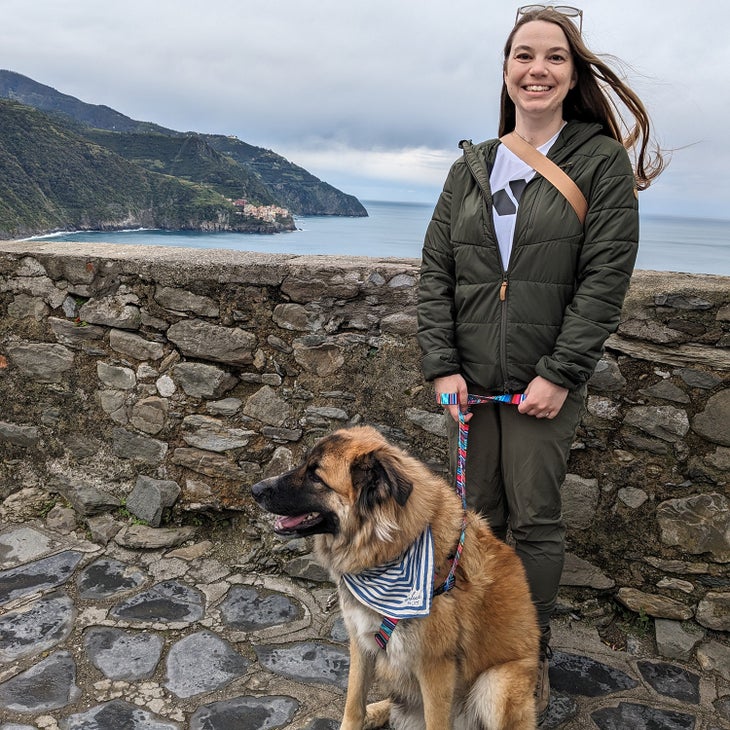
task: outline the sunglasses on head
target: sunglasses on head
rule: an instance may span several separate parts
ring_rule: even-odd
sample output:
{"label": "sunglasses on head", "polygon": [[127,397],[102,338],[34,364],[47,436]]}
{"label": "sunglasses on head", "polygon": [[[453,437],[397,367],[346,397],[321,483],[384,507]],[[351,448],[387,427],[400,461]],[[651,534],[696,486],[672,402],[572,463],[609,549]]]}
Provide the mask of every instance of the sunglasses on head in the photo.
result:
{"label": "sunglasses on head", "polygon": [[518,7],[515,22],[517,22],[521,16],[535,12],[549,9],[566,16],[574,22],[578,19],[577,23],[580,33],[582,30],[583,10],[570,6],[566,6],[560,5],[556,6],[550,5],[541,5],[537,4]]}

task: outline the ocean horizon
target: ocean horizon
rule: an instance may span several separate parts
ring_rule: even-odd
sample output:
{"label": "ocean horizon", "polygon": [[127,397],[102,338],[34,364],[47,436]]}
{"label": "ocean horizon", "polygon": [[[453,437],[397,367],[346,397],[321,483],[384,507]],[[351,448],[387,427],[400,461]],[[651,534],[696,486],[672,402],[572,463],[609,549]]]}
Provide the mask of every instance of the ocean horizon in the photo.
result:
{"label": "ocean horizon", "polygon": [[[122,244],[174,246],[306,255],[321,255],[420,258],[424,234],[433,210],[433,204],[400,202],[362,201],[370,215],[363,218],[324,216],[295,217],[296,231],[273,234],[148,230],[62,232],[31,239]],[[640,214],[641,232],[636,269],[706,274],[730,275],[730,220]]]}

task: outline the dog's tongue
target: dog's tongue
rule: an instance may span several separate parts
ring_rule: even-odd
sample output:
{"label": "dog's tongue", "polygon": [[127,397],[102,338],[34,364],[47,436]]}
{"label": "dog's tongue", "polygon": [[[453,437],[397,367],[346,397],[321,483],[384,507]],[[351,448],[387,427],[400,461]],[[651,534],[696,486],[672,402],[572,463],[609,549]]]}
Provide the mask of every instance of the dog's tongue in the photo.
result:
{"label": "dog's tongue", "polygon": [[293,516],[280,516],[275,519],[275,529],[278,531],[287,531],[296,529],[300,525],[312,516],[308,513],[303,515]]}

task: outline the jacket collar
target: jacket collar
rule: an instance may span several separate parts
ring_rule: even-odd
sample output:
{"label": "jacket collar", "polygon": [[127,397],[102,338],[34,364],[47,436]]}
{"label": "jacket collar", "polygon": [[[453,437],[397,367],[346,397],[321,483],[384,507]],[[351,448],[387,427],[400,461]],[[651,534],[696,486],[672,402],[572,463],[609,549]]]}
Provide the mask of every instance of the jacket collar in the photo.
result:
{"label": "jacket collar", "polygon": [[590,139],[602,133],[602,126],[597,123],[591,123],[572,121],[567,123],[561,132],[556,142],[551,148],[547,157],[557,164],[562,163],[581,146]]}
{"label": "jacket collar", "polygon": [[[602,133],[602,126],[597,123],[591,123],[576,121],[569,121],[561,131],[556,142],[551,148],[547,157],[557,164],[563,163],[582,145],[590,139]],[[476,155],[471,158],[476,165],[477,160],[486,160],[488,166],[483,171],[488,177],[494,162],[500,141],[496,138],[475,145],[469,140],[462,140],[459,145],[467,155],[467,150],[478,151],[483,149],[483,155]]]}

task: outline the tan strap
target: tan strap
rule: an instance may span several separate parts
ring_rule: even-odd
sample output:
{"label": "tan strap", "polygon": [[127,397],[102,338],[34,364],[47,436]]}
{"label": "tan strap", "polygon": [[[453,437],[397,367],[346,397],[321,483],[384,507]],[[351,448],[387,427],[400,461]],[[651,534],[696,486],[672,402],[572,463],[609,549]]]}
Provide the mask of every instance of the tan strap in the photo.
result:
{"label": "tan strap", "polygon": [[586,198],[572,179],[557,165],[514,132],[499,139],[507,148],[550,182],[567,200],[573,208],[582,225],[584,223],[588,208]]}

